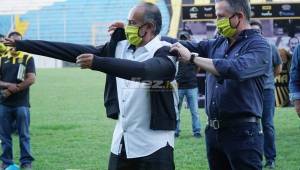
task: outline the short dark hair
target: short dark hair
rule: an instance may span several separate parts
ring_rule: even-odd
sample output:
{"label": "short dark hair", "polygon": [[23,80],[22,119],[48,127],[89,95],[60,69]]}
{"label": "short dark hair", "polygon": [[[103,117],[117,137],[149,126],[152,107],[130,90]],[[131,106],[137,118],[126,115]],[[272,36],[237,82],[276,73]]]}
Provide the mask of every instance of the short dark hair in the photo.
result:
{"label": "short dark hair", "polygon": [[11,36],[16,36],[14,35],[22,37],[22,34],[16,31],[12,31],[14,32],[10,32],[8,36],[9,39]]}
{"label": "short dark hair", "polygon": [[251,15],[251,8],[249,0],[215,0],[215,2],[219,2],[224,1],[228,2],[228,3],[230,6],[233,13],[235,13],[241,11],[245,14],[247,20],[250,21]]}
{"label": "short dark hair", "polygon": [[250,23],[251,26],[257,26],[261,29],[259,30],[262,30],[262,23],[260,21],[256,20],[251,20]]}
{"label": "short dark hair", "polygon": [[162,17],[161,13],[159,9],[155,4],[147,2],[142,2],[144,3],[139,4],[145,8],[144,16],[143,20],[145,21],[143,22],[149,22],[154,24],[155,28],[154,34],[157,35],[160,33],[162,26]]}

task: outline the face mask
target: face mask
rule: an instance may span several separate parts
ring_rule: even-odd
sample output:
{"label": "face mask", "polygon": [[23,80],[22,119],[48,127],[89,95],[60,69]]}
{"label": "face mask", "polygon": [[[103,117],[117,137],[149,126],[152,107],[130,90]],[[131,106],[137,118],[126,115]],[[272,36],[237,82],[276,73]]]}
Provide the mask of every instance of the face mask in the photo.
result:
{"label": "face mask", "polygon": [[125,29],[125,31],[126,37],[129,43],[135,46],[136,46],[140,45],[142,41],[142,37],[139,36],[139,31],[140,27],[135,26],[131,26],[127,25]]}
{"label": "face mask", "polygon": [[225,18],[223,19],[217,20],[217,26],[218,32],[222,35],[227,38],[231,38],[232,37],[236,34],[237,30],[236,28],[231,27],[230,20],[234,15],[233,16],[229,18]]}

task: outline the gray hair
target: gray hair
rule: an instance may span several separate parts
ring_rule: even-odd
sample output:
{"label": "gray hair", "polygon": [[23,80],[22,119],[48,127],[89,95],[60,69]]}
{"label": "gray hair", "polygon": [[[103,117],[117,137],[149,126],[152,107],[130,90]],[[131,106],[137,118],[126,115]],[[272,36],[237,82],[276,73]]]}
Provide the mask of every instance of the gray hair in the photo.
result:
{"label": "gray hair", "polygon": [[251,8],[249,0],[215,0],[215,2],[219,2],[224,1],[228,2],[228,3],[230,6],[232,12],[234,13],[242,11],[245,15],[247,20],[250,21],[251,15]]}
{"label": "gray hair", "polygon": [[162,18],[161,13],[158,7],[154,4],[146,2],[142,2],[144,3],[139,4],[145,8],[144,19],[143,17],[144,22],[146,22],[154,24],[155,27],[154,34],[157,35],[160,33],[162,26]]}

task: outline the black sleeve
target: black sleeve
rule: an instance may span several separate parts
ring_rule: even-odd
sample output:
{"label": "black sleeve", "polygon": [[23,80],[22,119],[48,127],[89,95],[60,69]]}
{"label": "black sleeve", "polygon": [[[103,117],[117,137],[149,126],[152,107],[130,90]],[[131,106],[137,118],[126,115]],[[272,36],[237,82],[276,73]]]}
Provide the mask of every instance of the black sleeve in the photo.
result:
{"label": "black sleeve", "polygon": [[179,40],[170,37],[164,36],[162,36],[161,39],[163,41],[169,42],[169,43],[173,44],[178,42],[188,49],[189,51],[194,52],[199,54],[199,56],[207,58],[209,52],[210,46],[209,46],[211,42],[208,40],[204,40],[199,42],[195,42],[188,40],[183,40],[177,41]]}
{"label": "black sleeve", "polygon": [[18,51],[22,51],[30,53],[49,57],[61,60],[75,63],[76,61],[76,57],[84,53],[90,53],[96,55],[101,55],[100,51],[96,47],[88,45],[82,45],[67,43],[57,42],[53,42],[37,40],[22,40],[20,41],[16,41],[16,48]]}
{"label": "black sleeve", "polygon": [[92,68],[94,70],[100,71],[108,74],[113,76],[129,80],[160,80],[169,81],[174,80],[176,71],[176,66],[174,62],[169,57],[164,54],[156,54],[162,56],[156,56],[143,62],[140,62],[123,59],[111,58],[107,58],[99,57],[95,56],[93,61]]}
{"label": "black sleeve", "polygon": [[166,36],[162,36],[161,39],[163,41],[169,42],[169,43],[173,44],[178,42],[178,40],[177,39]]}

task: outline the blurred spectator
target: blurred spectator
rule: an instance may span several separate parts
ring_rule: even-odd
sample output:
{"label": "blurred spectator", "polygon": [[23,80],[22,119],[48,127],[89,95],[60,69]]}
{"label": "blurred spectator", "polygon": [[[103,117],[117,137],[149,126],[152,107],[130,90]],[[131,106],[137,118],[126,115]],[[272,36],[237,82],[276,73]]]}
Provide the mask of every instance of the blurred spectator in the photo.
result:
{"label": "blurred spectator", "polygon": [[282,48],[280,50],[279,48],[279,53],[282,60],[282,70],[280,74],[275,78],[275,85],[276,91],[275,89],[276,97],[276,106],[279,107],[289,106],[290,102],[289,97],[289,91],[288,86],[290,77],[289,76],[290,69],[291,65],[291,55],[286,49]]}
{"label": "blurred spectator", "polygon": [[[275,106],[275,98],[274,91],[275,87],[274,82],[274,76],[278,76],[281,71],[282,62],[280,57],[278,51],[277,47],[273,44],[269,42],[271,49],[271,53],[272,59],[271,57],[272,64],[268,70],[267,74],[267,78],[264,86],[263,99],[263,107],[262,120],[261,118],[264,136],[264,154],[266,162],[265,167],[267,168],[271,168],[271,169],[275,168],[276,149],[275,146],[275,131],[273,119],[274,118]],[[250,23],[252,29],[257,29],[261,34],[262,32],[262,24],[258,21],[253,19]]]}
{"label": "blurred spectator", "polygon": [[292,60],[290,74],[290,80],[289,84],[290,96],[291,101],[294,103],[296,111],[299,117],[300,117],[300,63],[300,45],[298,45],[295,49],[292,58]]}
{"label": "blurred spectator", "polygon": [[288,45],[290,49],[290,53],[293,54],[294,51],[297,46],[300,42],[300,41],[295,35],[293,38],[292,36],[289,40],[289,41]]}
{"label": "blurred spectator", "polygon": [[[177,117],[177,123],[175,135],[177,137],[179,137],[180,131],[180,112],[184,97],[186,97],[186,100],[188,104],[191,113],[192,119],[192,125],[193,133],[194,137],[198,138],[201,137],[201,127],[200,118],[198,110],[198,92],[197,77],[198,68],[194,64],[188,63],[179,62],[179,67],[178,72],[176,78],[177,84],[178,82],[179,105],[179,111]],[[178,36],[180,40],[191,40],[191,33],[186,30],[182,30],[184,31],[179,32]]]}
{"label": "blurred spectator", "polygon": [[[11,48],[10,50],[1,56],[0,86],[1,88],[0,115],[0,134],[2,149],[2,153],[1,157],[2,165],[0,166],[0,170],[3,170],[14,163],[13,160],[13,147],[11,135],[12,135],[14,122],[16,122],[16,126],[19,133],[20,159],[21,167],[22,170],[32,170],[31,164],[34,159],[31,154],[29,126],[30,126],[29,95],[29,87],[34,83],[35,79],[35,68],[34,61],[33,57],[25,53],[19,51],[15,51],[15,48]],[[17,40],[21,40],[22,38],[21,34],[17,32],[11,32],[8,37]]]}

